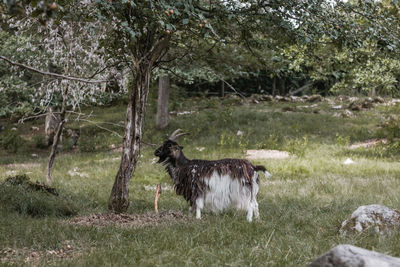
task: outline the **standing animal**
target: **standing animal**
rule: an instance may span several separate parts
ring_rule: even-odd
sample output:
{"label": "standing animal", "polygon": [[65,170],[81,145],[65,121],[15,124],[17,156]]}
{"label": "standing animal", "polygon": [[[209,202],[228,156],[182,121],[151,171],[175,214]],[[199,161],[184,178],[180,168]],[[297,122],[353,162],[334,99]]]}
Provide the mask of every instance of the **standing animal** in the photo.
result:
{"label": "standing animal", "polygon": [[215,212],[224,210],[225,208],[232,207],[247,211],[247,220],[251,223],[253,216],[258,219],[259,215],[258,203],[256,199],[259,187],[258,171],[263,171],[268,178],[270,175],[264,166],[255,166],[247,160],[243,159],[224,159],[212,161],[195,159],[191,160],[187,159],[182,151],[183,147],[179,146],[175,139],[185,134],[178,129],[154,152],[154,156],[160,157],[158,163],[165,165],[168,173],[173,181],[175,190],[178,195],[182,195],[190,204],[189,212],[195,210],[197,219],[201,219],[201,211],[205,206]]}

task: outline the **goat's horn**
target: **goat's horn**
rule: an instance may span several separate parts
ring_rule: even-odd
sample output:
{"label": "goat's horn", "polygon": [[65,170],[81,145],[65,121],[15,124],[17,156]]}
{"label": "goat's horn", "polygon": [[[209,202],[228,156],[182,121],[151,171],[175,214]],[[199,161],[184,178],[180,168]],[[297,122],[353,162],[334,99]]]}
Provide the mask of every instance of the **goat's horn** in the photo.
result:
{"label": "goat's horn", "polygon": [[188,133],[180,133],[181,129],[178,129],[174,131],[169,138],[169,140],[175,141],[177,138],[183,135],[185,135]]}

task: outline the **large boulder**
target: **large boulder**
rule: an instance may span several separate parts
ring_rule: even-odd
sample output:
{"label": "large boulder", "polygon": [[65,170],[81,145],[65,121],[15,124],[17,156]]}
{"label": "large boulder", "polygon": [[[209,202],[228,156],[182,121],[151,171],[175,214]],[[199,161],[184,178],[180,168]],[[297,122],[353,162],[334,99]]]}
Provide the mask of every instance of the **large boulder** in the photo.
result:
{"label": "large boulder", "polygon": [[374,205],[361,206],[346,220],[342,224],[340,230],[339,229],[340,234],[344,235],[349,233],[360,232],[364,231],[372,227],[377,233],[387,233],[394,228],[400,225],[400,211],[398,210],[392,209],[382,205],[372,204]]}
{"label": "large boulder", "polygon": [[391,267],[400,266],[400,258],[393,257],[373,251],[368,250],[354,246],[350,245],[338,245],[321,256],[309,265],[311,267],[351,267],[355,266],[360,267],[375,267],[380,266]]}

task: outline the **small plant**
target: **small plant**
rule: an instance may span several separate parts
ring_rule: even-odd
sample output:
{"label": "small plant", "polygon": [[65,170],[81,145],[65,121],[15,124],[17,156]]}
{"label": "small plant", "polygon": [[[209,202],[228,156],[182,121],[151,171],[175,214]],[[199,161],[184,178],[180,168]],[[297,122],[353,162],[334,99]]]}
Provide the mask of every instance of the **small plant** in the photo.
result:
{"label": "small plant", "polygon": [[348,146],[350,143],[350,136],[345,136],[345,137],[341,135],[338,133],[336,133],[335,144],[339,146]]}
{"label": "small plant", "polygon": [[286,145],[286,150],[293,155],[295,155],[299,157],[304,157],[306,152],[306,149],[308,145],[308,137],[306,136],[301,137],[303,138],[297,138],[294,140],[290,140]]}
{"label": "small plant", "polygon": [[279,141],[279,137],[271,133],[265,141],[261,142],[256,145],[258,149],[271,149],[269,150],[278,149],[280,146]]}
{"label": "small plant", "polygon": [[249,141],[249,137],[250,133],[248,133],[245,135],[236,135],[229,133],[224,133],[226,132],[222,133],[220,137],[220,142],[219,140],[218,145],[223,147],[230,148],[239,148],[242,150],[246,149],[248,147]]}

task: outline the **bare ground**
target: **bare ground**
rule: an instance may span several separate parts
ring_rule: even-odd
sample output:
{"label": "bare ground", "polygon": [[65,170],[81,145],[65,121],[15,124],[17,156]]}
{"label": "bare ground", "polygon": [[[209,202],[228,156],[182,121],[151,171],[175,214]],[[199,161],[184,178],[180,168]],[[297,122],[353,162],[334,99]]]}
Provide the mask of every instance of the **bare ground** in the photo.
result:
{"label": "bare ground", "polygon": [[387,142],[387,139],[373,139],[369,140],[366,140],[366,141],[353,144],[348,148],[353,149],[357,149],[362,147],[363,148],[370,148],[375,146],[381,143],[384,144],[388,143]]}
{"label": "bare ground", "polygon": [[149,212],[142,214],[118,214],[114,213],[100,214],[91,214],[87,216],[73,218],[65,222],[71,224],[85,226],[93,226],[102,227],[109,226],[134,227],[138,227],[168,223],[172,224],[177,223],[181,223],[186,221],[190,218],[179,211],[171,211],[168,210],[164,211],[160,211],[158,214],[153,212]]}
{"label": "bare ground", "polygon": [[261,149],[263,150],[247,150],[246,154],[246,158],[249,159],[282,159],[290,157],[289,153],[285,151],[271,150],[267,150]]}
{"label": "bare ground", "polygon": [[31,266],[38,266],[40,265],[39,261],[43,259],[50,262],[52,260],[57,259],[62,259],[71,258],[82,254],[83,250],[81,246],[76,244],[72,241],[68,240],[65,240],[60,247],[54,249],[46,250],[38,250],[31,248],[18,248],[20,249],[6,248],[0,251],[0,263],[5,264],[17,264],[17,260],[22,258],[27,265]]}

